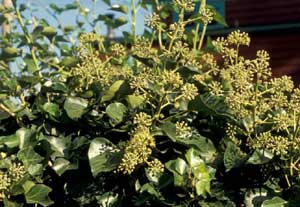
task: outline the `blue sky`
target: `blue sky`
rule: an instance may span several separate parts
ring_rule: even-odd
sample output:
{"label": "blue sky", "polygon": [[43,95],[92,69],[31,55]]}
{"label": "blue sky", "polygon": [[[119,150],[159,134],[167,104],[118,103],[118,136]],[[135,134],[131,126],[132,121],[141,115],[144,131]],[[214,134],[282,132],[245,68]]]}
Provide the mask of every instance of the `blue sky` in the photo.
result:
{"label": "blue sky", "polygon": [[[49,8],[49,4],[53,3],[60,7],[62,7],[67,4],[73,3],[75,0],[20,0],[16,1],[20,4],[23,3],[28,5],[31,11],[26,11],[25,15],[31,15],[31,13],[38,18],[44,18],[48,21],[50,25],[56,26],[57,24],[56,20],[47,12],[47,8]],[[71,11],[64,12],[59,18],[64,26],[71,25],[75,25],[76,21],[75,16],[77,11],[73,10],[69,10]],[[97,0],[96,4],[96,8],[95,10],[97,15],[102,14],[114,13],[116,18],[117,17],[124,15],[117,12],[110,11],[108,6],[100,0]],[[137,33],[139,34],[143,33],[144,29],[145,29],[144,24],[145,16],[149,15],[149,11],[143,10],[145,9],[140,9],[137,15]],[[88,9],[91,14],[93,13],[94,9],[94,5],[93,0],[81,0],[80,2],[84,7]],[[122,31],[130,31],[130,25],[129,24],[122,26],[114,31],[116,36],[121,36]],[[104,24],[100,23],[97,26],[96,31],[102,34],[106,34],[106,28]],[[112,4],[126,4],[130,9],[130,0],[121,0],[117,1],[115,0],[111,0]],[[86,32],[91,31],[92,27],[86,26]],[[129,17],[126,18],[130,21]]]}

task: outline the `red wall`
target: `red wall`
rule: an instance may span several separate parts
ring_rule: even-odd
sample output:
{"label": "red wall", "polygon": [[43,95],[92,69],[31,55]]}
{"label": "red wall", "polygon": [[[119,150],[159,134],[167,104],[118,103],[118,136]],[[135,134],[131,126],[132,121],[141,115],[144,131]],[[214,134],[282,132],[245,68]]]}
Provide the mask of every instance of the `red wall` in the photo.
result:
{"label": "red wall", "polygon": [[[227,0],[225,4],[225,10],[226,20],[230,27],[233,28],[247,26],[257,26],[277,24],[287,24],[296,22],[300,23],[300,0]],[[243,49],[243,55],[250,57],[254,57],[258,49],[265,49],[270,53],[271,59],[271,66],[273,69],[274,76],[291,75],[298,85],[300,82],[300,29],[296,30],[289,30],[291,31],[283,30],[278,30],[262,32],[250,32],[251,42],[251,47]]]}
{"label": "red wall", "polygon": [[226,15],[226,19],[230,26],[239,26],[252,25],[265,24],[278,23],[295,22],[300,21],[300,0],[226,0],[225,3]]}

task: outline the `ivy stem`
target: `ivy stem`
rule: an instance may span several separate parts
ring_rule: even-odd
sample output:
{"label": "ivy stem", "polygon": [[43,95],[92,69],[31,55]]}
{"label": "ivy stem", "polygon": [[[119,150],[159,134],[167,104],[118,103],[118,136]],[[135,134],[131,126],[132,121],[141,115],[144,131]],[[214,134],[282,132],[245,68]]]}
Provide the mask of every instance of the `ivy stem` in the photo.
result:
{"label": "ivy stem", "polygon": [[136,36],[136,16],[137,10],[135,4],[135,0],[131,0],[131,23],[132,29],[133,41],[135,44]]}
{"label": "ivy stem", "polygon": [[[207,24],[204,24],[200,39],[198,47],[198,50],[201,50],[205,35],[207,28]],[[195,33],[194,46],[194,50],[196,49],[196,45],[198,40],[198,35],[200,26],[201,25],[197,24]],[[200,14],[201,10],[205,9],[206,5],[206,0],[202,0],[201,5],[199,11]]]}
{"label": "ivy stem", "polygon": [[200,39],[198,47],[199,52],[200,51],[202,47],[203,43],[207,28],[208,25],[206,24],[204,24]]}
{"label": "ivy stem", "polygon": [[1,104],[0,105],[0,109],[4,110],[4,111],[10,115],[10,116],[15,117],[15,113],[11,112],[5,105]]}
{"label": "ivy stem", "polygon": [[197,43],[199,37],[198,36],[200,26],[201,25],[197,24],[195,30],[195,35],[193,41],[193,51],[195,52],[196,51]]}
{"label": "ivy stem", "polygon": [[[18,8],[15,7],[16,17],[18,21],[25,36],[26,40],[29,45],[30,50],[33,61],[35,66],[38,71],[39,71],[39,66],[37,58],[35,52],[35,50],[32,44],[33,42],[33,41],[25,25],[22,17],[20,12]],[[39,76],[41,77],[41,75],[39,72]]]}
{"label": "ivy stem", "polygon": [[171,39],[168,49],[170,51],[176,38],[177,38],[177,35],[179,31],[180,26],[183,24],[184,18],[184,9],[181,9],[179,16],[178,26],[175,28],[175,30],[174,34],[171,38]]}

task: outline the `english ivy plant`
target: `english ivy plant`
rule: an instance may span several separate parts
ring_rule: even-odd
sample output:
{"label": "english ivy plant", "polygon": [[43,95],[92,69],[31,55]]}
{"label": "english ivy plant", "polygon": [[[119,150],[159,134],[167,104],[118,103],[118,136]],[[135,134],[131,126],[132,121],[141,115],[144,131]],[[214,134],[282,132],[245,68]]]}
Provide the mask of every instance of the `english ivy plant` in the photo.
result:
{"label": "english ivy plant", "polygon": [[[10,13],[14,18],[11,32],[1,37],[0,93],[0,201],[2,206],[99,206],[103,207],[132,206],[229,206],[263,206],[267,207],[298,206],[299,180],[299,142],[300,93],[289,77],[272,78],[268,53],[258,50],[256,59],[248,59],[239,55],[239,47],[251,45],[248,34],[238,31],[212,41],[208,37],[205,45],[205,33],[208,25],[213,21],[226,24],[214,8],[202,1],[192,0],[157,1],[150,2],[154,12],[145,23],[150,28],[142,35],[136,35],[136,20],[138,11],[151,5],[148,1],[130,1],[131,7],[102,0],[111,10],[124,15],[116,19],[111,19],[107,15],[91,16],[79,1],[60,7],[52,3],[47,11],[60,23],[58,16],[68,10],[78,10],[77,26],[73,27],[60,24],[55,28],[44,19],[37,19],[33,25],[23,14],[30,9],[14,0],[13,8],[0,7],[2,20],[5,13]],[[124,32],[124,36],[117,42],[95,32],[85,32],[83,19],[93,27],[100,21],[116,29],[130,20],[132,33]],[[179,14],[178,22],[166,23],[172,11]],[[15,62],[20,67],[16,73],[9,69]],[[192,23],[197,26],[189,30],[184,29]],[[187,19],[184,15],[192,12],[196,13]],[[195,9],[195,3],[201,4],[199,10]],[[78,43],[70,42],[74,37]]]}

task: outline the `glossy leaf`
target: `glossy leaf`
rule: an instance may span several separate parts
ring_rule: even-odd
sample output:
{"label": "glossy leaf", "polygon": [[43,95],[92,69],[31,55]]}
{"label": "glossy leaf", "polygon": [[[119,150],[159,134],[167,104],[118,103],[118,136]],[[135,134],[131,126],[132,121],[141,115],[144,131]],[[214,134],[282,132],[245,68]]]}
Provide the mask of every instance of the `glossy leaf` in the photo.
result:
{"label": "glossy leaf", "polygon": [[197,167],[201,164],[204,163],[202,159],[199,157],[199,153],[196,152],[195,149],[191,148],[192,149],[189,149],[185,155],[186,159],[187,160],[190,167],[193,168]]}
{"label": "glossy leaf", "polygon": [[66,111],[68,115],[71,119],[76,120],[80,118],[84,114],[86,109],[88,106],[88,101],[82,98],[78,97],[68,97],[64,103],[64,108]]}
{"label": "glossy leaf", "polygon": [[48,102],[43,105],[43,110],[49,114],[50,115],[54,117],[58,117],[60,112],[59,111],[59,105],[54,103]]}
{"label": "glossy leaf", "polygon": [[127,110],[127,108],[124,104],[116,102],[116,103],[109,104],[106,109],[106,112],[108,116],[112,119],[113,124],[120,124],[118,123],[122,122],[124,115]]}
{"label": "glossy leaf", "polygon": [[282,207],[286,206],[287,203],[288,202],[283,199],[279,197],[274,197],[271,199],[266,200],[262,203],[261,207]]}
{"label": "glossy leaf", "polygon": [[193,169],[193,173],[198,180],[195,186],[197,195],[202,195],[206,193],[210,193],[210,188],[211,178],[209,172],[204,163],[202,163],[195,169]]}
{"label": "glossy leaf", "polygon": [[19,147],[21,150],[30,146],[34,143],[35,139],[35,131],[31,129],[23,128],[21,128],[16,131],[16,136],[18,140],[19,144]]}
{"label": "glossy leaf", "polygon": [[126,100],[131,108],[137,108],[143,104],[145,99],[144,98],[143,96],[139,95],[128,95],[126,98]]}
{"label": "glossy leaf", "polygon": [[256,165],[262,164],[269,163],[267,162],[271,161],[274,156],[270,151],[266,150],[255,150],[252,155],[247,161],[248,164],[258,164]]}
{"label": "glossy leaf", "polygon": [[19,160],[21,160],[24,165],[24,166],[28,168],[31,165],[35,165],[41,162],[44,158],[34,151],[33,147],[32,146],[28,146],[30,147],[24,148],[18,152],[17,156]]}
{"label": "glossy leaf", "polygon": [[89,148],[88,153],[89,162],[93,176],[97,176],[99,173],[104,172],[109,172],[116,168],[119,164],[121,160],[121,154],[114,144],[108,140],[104,138],[95,138],[91,143]]}
{"label": "glossy leaf", "polygon": [[110,87],[105,93],[102,97],[101,100],[101,102],[104,102],[112,100],[116,94],[117,93],[124,82],[123,80],[119,80],[117,81],[111,86]]}
{"label": "glossy leaf", "polygon": [[49,206],[53,204],[53,202],[48,196],[48,194],[53,190],[47,186],[43,184],[28,184],[26,183],[22,186],[24,187],[25,195],[26,202],[29,204],[39,204],[42,206]]}
{"label": "glossy leaf", "polygon": [[126,5],[122,5],[117,4],[113,5],[112,5],[110,9],[111,10],[120,12],[126,14],[128,13],[128,7]]}
{"label": "glossy leaf", "polygon": [[227,171],[235,167],[237,167],[244,163],[246,158],[246,155],[243,153],[241,151],[234,143],[230,142],[228,142],[227,145],[224,155],[224,164],[226,168]]}
{"label": "glossy leaf", "polygon": [[14,148],[19,146],[19,138],[14,134],[12,135],[4,136],[0,136],[0,144],[4,144],[5,145],[9,148]]}

